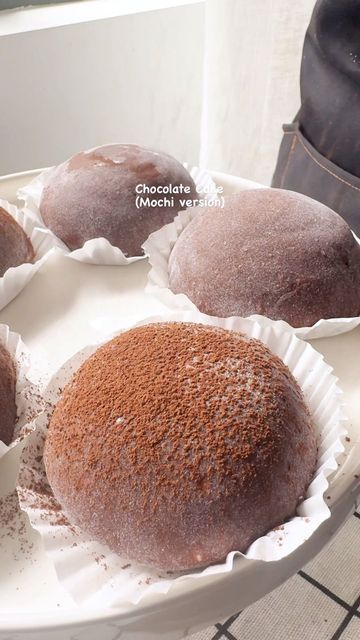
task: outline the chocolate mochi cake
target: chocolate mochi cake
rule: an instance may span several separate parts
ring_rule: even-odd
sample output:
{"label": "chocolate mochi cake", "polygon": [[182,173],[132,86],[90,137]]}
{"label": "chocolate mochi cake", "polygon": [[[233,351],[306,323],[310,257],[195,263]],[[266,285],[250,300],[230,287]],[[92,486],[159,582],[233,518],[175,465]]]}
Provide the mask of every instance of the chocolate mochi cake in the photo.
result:
{"label": "chocolate mochi cake", "polygon": [[16,401],[16,371],[14,363],[9,353],[4,346],[0,344],[0,440],[7,445],[9,445],[13,437],[17,414]]}
{"label": "chocolate mochi cake", "polygon": [[261,342],[236,332],[199,324],[169,322],[142,326],[125,332],[102,346],[82,365],[64,390],[51,418],[45,444],[44,457],[47,475],[54,494],[71,523],[79,526],[89,537],[107,545],[110,549],[126,559],[165,570],[188,570],[222,560],[230,550],[245,551],[253,541],[295,514],[299,500],[305,495],[316,465],[317,447],[315,430],[299,386],[286,366]]}
{"label": "chocolate mochi cake", "polygon": [[32,262],[34,258],[34,251],[31,242],[19,224],[14,220],[11,215],[0,206],[0,277],[2,277],[9,268],[18,266],[24,263]]}
{"label": "chocolate mochi cake", "polygon": [[[53,172],[43,191],[40,204],[40,210],[44,223],[72,250],[81,248],[87,240],[103,237],[129,257],[143,254],[141,245],[153,231],[172,221],[179,210],[186,207],[181,206],[180,199],[192,201],[197,197],[195,185],[190,175],[183,165],[170,155],[134,144],[110,144],[79,153],[57,167]],[[168,187],[181,193],[176,193],[165,202],[163,188]],[[152,193],[147,192],[152,187]],[[149,197],[150,203],[145,200]]]}
{"label": "chocolate mochi cake", "polygon": [[168,267],[170,288],[173,292],[186,294],[199,310],[207,314],[220,317],[263,315],[275,320],[284,320],[294,327],[309,327],[321,319],[360,316],[360,246],[346,222],[337,214],[324,205],[298,193],[275,189],[256,189],[225,197],[225,208],[202,208],[180,235],[171,253]]}

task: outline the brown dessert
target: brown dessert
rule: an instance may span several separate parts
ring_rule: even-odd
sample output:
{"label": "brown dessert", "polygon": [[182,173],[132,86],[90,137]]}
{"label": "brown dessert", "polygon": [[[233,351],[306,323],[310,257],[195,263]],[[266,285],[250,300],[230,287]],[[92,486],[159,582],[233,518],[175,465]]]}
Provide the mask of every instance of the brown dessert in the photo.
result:
{"label": "brown dessert", "polygon": [[70,522],[126,559],[168,570],[191,569],[222,560],[231,549],[245,551],[252,541],[295,514],[300,496],[304,496],[315,468],[317,451],[315,431],[300,389],[287,367],[260,342],[235,332],[198,324],[164,323],[146,325],[123,333],[98,349],[80,368],[63,392],[51,419],[45,445],[44,459],[48,478],[54,493]]}
{"label": "brown dessert", "polygon": [[[153,231],[172,221],[179,210],[186,207],[180,205],[180,199],[191,200],[197,197],[193,180],[182,164],[169,155],[133,144],[111,144],[79,153],[56,168],[43,192],[40,205],[41,215],[46,225],[72,250],[81,248],[87,240],[100,237],[106,238],[112,245],[118,247],[128,256],[142,255],[141,245]],[[170,187],[175,191],[180,189],[182,193],[173,195],[173,202],[170,194],[163,193],[165,187]],[[140,197],[149,198],[152,204],[141,202]],[[148,188],[152,188],[154,192],[148,193]]]}
{"label": "brown dessert", "polygon": [[24,263],[32,262],[34,258],[34,250],[30,240],[17,222],[4,209],[0,207],[0,277],[2,277],[9,268],[18,266]]}
{"label": "brown dessert", "polygon": [[185,293],[201,312],[218,317],[238,316],[243,317],[260,314],[275,320],[284,320],[294,327],[311,326],[321,319],[341,317],[355,317],[360,315],[360,246],[345,221],[333,211],[302,194],[273,189],[257,189],[226,197],[224,209],[206,208],[200,211],[178,238],[169,259],[169,287],[175,293]]}
{"label": "brown dessert", "polygon": [[13,437],[17,414],[16,399],[16,372],[14,363],[10,355],[3,345],[0,344],[0,440],[7,445],[9,445]]}

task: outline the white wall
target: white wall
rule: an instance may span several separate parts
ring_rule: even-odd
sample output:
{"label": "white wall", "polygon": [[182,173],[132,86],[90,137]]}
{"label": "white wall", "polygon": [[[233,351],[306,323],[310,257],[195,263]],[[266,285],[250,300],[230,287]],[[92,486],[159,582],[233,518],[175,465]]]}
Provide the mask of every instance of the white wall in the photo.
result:
{"label": "white wall", "polygon": [[171,153],[180,159],[196,163],[199,155],[204,33],[204,3],[189,5],[79,24],[5,36],[0,36],[0,175],[55,164],[79,150],[111,141],[129,141],[157,147]]}
{"label": "white wall", "polygon": [[206,92],[207,116],[204,120],[202,158],[203,163],[209,167],[264,183],[269,184],[275,167],[279,146],[282,136],[282,124],[292,121],[300,107],[300,69],[303,41],[315,0],[230,0],[207,0],[206,41]]}

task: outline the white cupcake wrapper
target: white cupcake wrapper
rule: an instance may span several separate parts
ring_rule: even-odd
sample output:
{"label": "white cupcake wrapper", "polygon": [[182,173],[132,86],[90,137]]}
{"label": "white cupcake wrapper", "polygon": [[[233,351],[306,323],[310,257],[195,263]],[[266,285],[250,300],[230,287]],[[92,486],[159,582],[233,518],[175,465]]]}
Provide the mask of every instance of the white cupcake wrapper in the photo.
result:
{"label": "white cupcake wrapper", "polygon": [[[17,196],[20,200],[24,200],[26,213],[41,226],[46,234],[56,240],[59,247],[66,256],[72,259],[85,263],[110,266],[124,266],[145,258],[144,255],[132,257],[127,257],[118,247],[114,247],[109,241],[104,238],[98,238],[87,241],[82,248],[72,251],[46,227],[40,213],[40,204],[42,192],[52,175],[54,167],[44,170],[37,176],[26,186],[18,190]],[[182,164],[187,169],[194,181],[197,188],[200,192],[199,196],[209,201],[216,197],[216,185],[208,173],[196,166],[192,167],[186,163]]]}
{"label": "white cupcake wrapper", "polygon": [[[177,240],[181,234],[195,216],[196,212],[189,209],[178,214],[172,223],[165,225],[159,230],[151,234],[142,246],[147,255],[151,266],[145,291],[154,296],[171,309],[190,310],[197,309],[186,294],[174,294],[169,287],[168,264],[171,252]],[[321,319],[310,327],[294,328],[284,321],[277,321],[285,330],[292,331],[299,337],[308,340],[318,338],[332,337],[350,331],[360,325],[360,316],[358,317]],[[270,323],[274,321],[261,316],[253,315],[249,317],[253,319],[263,318]],[[360,240],[355,236],[356,240],[360,243]]]}
{"label": "white cupcake wrapper", "polygon": [[333,337],[350,331],[354,329],[360,325],[360,317],[340,318],[322,319],[317,322],[311,327],[294,328],[284,321],[273,321],[265,317],[256,315],[253,315],[249,318],[256,320],[261,317],[265,322],[272,323],[274,322],[287,331],[292,331],[300,338],[307,340],[311,340],[321,338]]}
{"label": "white cupcake wrapper", "polygon": [[[237,318],[219,319],[203,315],[198,312],[180,312],[146,319],[134,325],[139,326],[150,322],[177,321],[198,322],[244,332],[261,340],[285,362],[296,378],[302,389],[319,434],[319,455],[316,473],[309,487],[305,499],[298,509],[298,515],[283,525],[280,530],[273,531],[255,541],[244,554],[234,551],[228,554],[226,562],[184,575],[180,574],[165,575],[132,563],[110,552],[107,547],[90,540],[78,527],[64,525],[59,517],[62,513],[53,497],[54,512],[47,502],[45,507],[42,494],[51,491],[47,482],[43,462],[39,460],[47,429],[48,417],[45,413],[37,421],[37,428],[23,451],[18,482],[18,490],[21,508],[28,513],[32,526],[40,533],[47,553],[54,564],[60,582],[71,594],[77,603],[88,606],[101,607],[117,606],[125,601],[136,604],[151,593],[167,594],[175,582],[196,579],[232,571],[234,562],[273,561],[282,558],[304,543],[329,516],[330,512],[323,495],[329,485],[327,477],[338,468],[338,456],[345,451],[342,440],[346,434],[340,389],[330,367],[324,362],[323,357],[307,343],[300,340],[291,332],[284,332],[274,325]],[[75,354],[52,378],[45,392],[45,399],[52,406],[57,402],[59,392],[70,379],[72,375],[99,345],[92,345]]]}
{"label": "white cupcake wrapper", "polygon": [[4,324],[0,324],[0,343],[9,353],[16,367],[16,392],[17,422],[15,428],[13,440],[10,445],[6,445],[0,439],[0,459],[11,449],[20,444],[35,428],[35,417],[39,414],[42,409],[42,401],[37,385],[29,379],[28,374],[31,363],[29,350],[23,342],[20,335],[11,331],[8,326]]}
{"label": "white cupcake wrapper", "polygon": [[34,249],[35,256],[34,263],[25,263],[16,267],[9,268],[0,279],[0,310],[16,297],[32,278],[41,266],[48,258],[51,252],[55,250],[59,246],[59,242],[54,236],[50,236],[37,226],[37,222],[25,211],[18,208],[14,205],[4,200],[0,199],[0,207],[4,209],[21,227],[29,238]]}

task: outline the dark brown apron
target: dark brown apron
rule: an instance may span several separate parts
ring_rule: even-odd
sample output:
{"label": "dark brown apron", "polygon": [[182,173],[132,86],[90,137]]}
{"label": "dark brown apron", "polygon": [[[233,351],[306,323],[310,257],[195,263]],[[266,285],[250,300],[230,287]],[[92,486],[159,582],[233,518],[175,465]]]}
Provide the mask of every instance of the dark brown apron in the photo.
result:
{"label": "dark brown apron", "polygon": [[325,204],[337,212],[345,219],[356,234],[360,237],[360,179],[338,167],[319,153],[302,134],[297,123],[283,126],[284,134],[279,153],[277,164],[271,186],[300,192],[313,198]]}
{"label": "dark brown apron", "polygon": [[294,190],[310,196],[324,203],[339,213],[346,220],[356,233],[360,236],[360,0],[317,0],[304,41],[300,76],[301,106],[293,124],[284,126],[284,132],[272,186]]}

